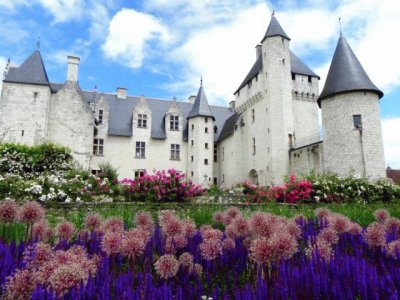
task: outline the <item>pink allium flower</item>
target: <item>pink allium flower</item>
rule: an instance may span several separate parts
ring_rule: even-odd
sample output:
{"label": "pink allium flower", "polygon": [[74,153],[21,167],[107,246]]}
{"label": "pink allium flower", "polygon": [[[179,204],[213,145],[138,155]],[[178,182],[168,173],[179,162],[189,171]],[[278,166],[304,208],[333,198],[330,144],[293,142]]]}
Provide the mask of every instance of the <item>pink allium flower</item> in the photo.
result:
{"label": "pink allium flower", "polygon": [[176,249],[181,249],[187,246],[188,242],[187,238],[186,238],[185,234],[179,234],[172,237],[174,245]]}
{"label": "pink allium flower", "polygon": [[124,228],[124,224],[122,219],[118,217],[110,217],[105,220],[102,225],[102,230],[105,232],[109,231],[114,232],[119,232],[119,233],[123,232]]}
{"label": "pink allium flower", "polygon": [[374,216],[377,222],[382,223],[384,223],[389,219],[390,215],[388,211],[384,209],[379,209],[374,212]]}
{"label": "pink allium flower", "polygon": [[324,208],[319,208],[315,210],[315,216],[319,219],[325,218],[325,219],[333,213],[328,209]]}
{"label": "pink allium flower", "polygon": [[249,221],[249,227],[251,234],[255,236],[259,236],[263,235],[263,230],[265,226],[267,223],[267,217],[265,213],[259,212],[257,212],[253,214]]}
{"label": "pink allium flower", "polygon": [[226,210],[225,214],[232,219],[236,218],[239,215],[241,215],[241,213],[239,209],[235,207],[231,207]]}
{"label": "pink allium flower", "polygon": [[228,238],[235,239],[236,237],[236,233],[233,225],[232,224],[228,225],[225,229],[225,234]]}
{"label": "pink allium flower", "polygon": [[26,299],[30,299],[36,285],[35,280],[33,280],[31,271],[24,269],[26,270],[17,270],[13,276],[8,277],[5,286],[5,294],[3,295],[5,300]]}
{"label": "pink allium flower", "polygon": [[222,212],[216,212],[215,214],[214,212],[213,219],[214,221],[218,223],[224,223],[225,218],[225,214]]}
{"label": "pink allium flower", "polygon": [[183,230],[185,235],[187,238],[191,238],[195,235],[197,231],[195,223],[192,220],[188,219],[187,219],[182,221],[183,226]]}
{"label": "pink allium flower", "polygon": [[222,255],[222,242],[219,240],[211,239],[203,242],[199,245],[201,256],[206,260],[213,260],[219,256],[220,255]]}
{"label": "pink allium flower", "polygon": [[145,238],[138,235],[133,235],[125,234],[122,240],[121,247],[121,252],[126,256],[131,258],[135,258],[141,256],[143,253],[147,244]]}
{"label": "pink allium flower", "polygon": [[201,276],[203,272],[203,268],[201,264],[196,263],[194,264],[189,268],[189,272],[192,274],[195,274],[200,277]]}
{"label": "pink allium flower", "polygon": [[296,238],[299,238],[301,236],[302,232],[302,230],[298,224],[293,220],[287,222],[286,229],[289,234]]}
{"label": "pink allium flower", "polygon": [[48,280],[50,286],[55,292],[58,296],[61,296],[70,290],[71,288],[76,287],[82,284],[86,284],[87,280],[88,280],[89,274],[82,269],[80,265],[76,263],[73,263],[68,265],[64,265],[57,268],[55,270]]}
{"label": "pink allium flower", "polygon": [[85,228],[91,231],[95,230],[99,228],[102,222],[102,218],[99,214],[95,213],[93,213],[88,215],[87,215],[85,219]]}
{"label": "pink allium flower", "polygon": [[203,235],[203,232],[215,229],[209,224],[205,224],[201,226],[199,230],[200,230],[201,235]]}
{"label": "pink allium flower", "polygon": [[387,253],[391,256],[395,258],[397,258],[399,253],[400,253],[400,240],[395,240],[386,245],[386,249]]}
{"label": "pink allium flower", "polygon": [[135,223],[137,227],[141,228],[150,232],[152,232],[154,229],[154,222],[150,214],[145,212],[140,213],[136,214],[135,219]]}
{"label": "pink allium flower", "polygon": [[222,243],[223,249],[226,250],[231,250],[235,249],[235,241],[233,239],[229,238],[225,238]]}
{"label": "pink allium flower", "polygon": [[155,264],[155,269],[157,273],[161,278],[166,279],[170,278],[174,276],[175,276],[179,269],[179,262],[175,257],[174,255],[167,254],[162,256],[161,256],[157,262]]}
{"label": "pink allium flower", "polygon": [[350,226],[348,232],[353,235],[357,235],[362,233],[362,228],[358,223],[354,223],[354,221]]}
{"label": "pink allium flower", "polygon": [[319,232],[319,233],[317,237],[317,243],[322,240],[324,242],[330,245],[336,244],[338,242],[339,238],[338,233],[334,230],[331,228],[326,228]]}
{"label": "pink allium flower", "polygon": [[328,218],[328,226],[333,229],[339,233],[347,232],[351,223],[351,222],[347,217],[340,215],[336,214],[329,217]]}
{"label": "pink allium flower", "polygon": [[171,210],[164,210],[160,212],[158,216],[159,222],[161,225],[162,226],[172,218],[175,218],[176,220],[177,216],[176,217],[175,212]]}
{"label": "pink allium flower", "polygon": [[269,241],[273,252],[273,258],[277,260],[280,259],[290,259],[297,251],[298,244],[296,238],[289,234],[290,233],[285,232],[281,231],[283,232],[277,232],[272,235]]}
{"label": "pink allium flower", "polygon": [[31,224],[36,222],[44,218],[45,214],[45,211],[43,207],[38,203],[34,201],[30,201],[23,204],[19,211],[19,217],[20,221],[24,223]]}
{"label": "pink allium flower", "polygon": [[367,243],[371,246],[384,246],[386,242],[385,235],[385,226],[382,224],[375,222],[371,224],[366,228],[366,232],[364,234],[364,238]]}
{"label": "pink allium flower", "polygon": [[400,220],[392,217],[387,220],[385,224],[386,226],[387,231],[392,232],[393,232],[399,229],[400,227]]}
{"label": "pink allium flower", "polygon": [[57,233],[57,234],[60,238],[65,240],[67,241],[71,240],[75,232],[75,226],[73,223],[69,222],[64,222],[59,224],[58,225],[56,229]]}
{"label": "pink allium flower", "polygon": [[185,252],[180,255],[178,260],[181,267],[186,268],[190,268],[193,264],[193,257],[189,252]]}
{"label": "pink allium flower", "polygon": [[238,237],[244,237],[248,235],[249,233],[249,227],[248,222],[245,218],[240,215],[238,216],[232,220],[232,223],[235,234]]}
{"label": "pink allium flower", "polygon": [[176,217],[170,217],[160,226],[162,226],[161,228],[163,233],[168,236],[172,236],[176,235],[184,233],[183,232],[183,224],[180,219],[179,219]]}
{"label": "pink allium flower", "polygon": [[165,240],[165,245],[164,250],[166,254],[175,254],[176,250],[175,244],[173,240],[173,237],[169,236],[167,236]]}
{"label": "pink allium flower", "polygon": [[0,203],[0,223],[12,223],[18,220],[18,205],[13,201],[3,201],[1,202]]}
{"label": "pink allium flower", "polygon": [[320,240],[316,245],[307,249],[306,252],[307,256],[311,259],[312,259],[314,255],[318,253],[318,254],[323,260],[327,262],[331,259],[333,254],[333,250],[331,246],[332,245],[328,243],[323,240]]}
{"label": "pink allium flower", "polygon": [[121,251],[122,235],[120,232],[115,232],[109,231],[104,234],[104,235],[101,242],[101,246],[103,251],[109,255],[117,254]]}
{"label": "pink allium flower", "polygon": [[201,231],[201,234],[203,241],[212,240],[221,240],[223,235],[223,232],[218,229],[212,229],[214,228],[206,230]]}
{"label": "pink allium flower", "polygon": [[50,260],[54,257],[52,247],[46,243],[40,242],[30,246],[28,246],[23,253],[24,261],[29,268],[37,268],[41,266],[45,263]]}
{"label": "pink allium flower", "polygon": [[151,233],[148,231],[142,228],[133,228],[126,232],[125,231],[125,235],[130,238],[138,238],[143,239],[143,241],[147,244],[151,236]]}
{"label": "pink allium flower", "polygon": [[269,242],[269,241],[266,237],[262,237],[253,240],[250,245],[250,258],[256,262],[260,264],[271,260],[273,256],[273,251],[272,247]]}
{"label": "pink allium flower", "polygon": [[51,229],[47,220],[42,220],[33,224],[32,229],[32,237],[37,240],[40,241],[47,242],[52,235],[51,234]]}

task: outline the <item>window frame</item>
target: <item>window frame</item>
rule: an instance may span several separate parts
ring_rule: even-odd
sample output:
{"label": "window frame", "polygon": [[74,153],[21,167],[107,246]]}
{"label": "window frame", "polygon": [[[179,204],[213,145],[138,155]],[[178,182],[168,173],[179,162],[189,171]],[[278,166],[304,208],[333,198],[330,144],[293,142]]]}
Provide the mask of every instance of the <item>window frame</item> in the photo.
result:
{"label": "window frame", "polygon": [[147,114],[138,114],[138,120],[137,127],[140,128],[147,128],[147,120],[148,122]]}
{"label": "window frame", "polygon": [[170,160],[180,160],[180,144],[171,144],[170,151]]}
{"label": "window frame", "polygon": [[94,138],[93,141],[93,155],[96,156],[104,156],[104,139],[98,138]]}
{"label": "window frame", "polygon": [[135,157],[138,158],[145,158],[145,154],[146,142],[144,141],[136,141],[135,148]]}
{"label": "window frame", "polygon": [[173,131],[179,131],[179,115],[170,115],[170,130]]}

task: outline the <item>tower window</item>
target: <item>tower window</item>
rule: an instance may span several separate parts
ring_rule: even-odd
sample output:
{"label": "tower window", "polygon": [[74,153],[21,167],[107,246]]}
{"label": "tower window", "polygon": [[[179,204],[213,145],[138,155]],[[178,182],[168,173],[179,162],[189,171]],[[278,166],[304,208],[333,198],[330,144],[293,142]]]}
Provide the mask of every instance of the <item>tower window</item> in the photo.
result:
{"label": "tower window", "polygon": [[103,156],[104,144],[104,139],[94,139],[93,146],[93,154],[96,156]]}
{"label": "tower window", "polygon": [[252,119],[252,123],[256,122],[255,121],[255,111],[253,108],[251,111],[252,116],[251,114]]}
{"label": "tower window", "polygon": [[222,149],[222,159],[224,162],[224,146]]}
{"label": "tower window", "polygon": [[179,160],[180,158],[180,145],[178,144],[171,144],[171,160]]}
{"label": "tower window", "polygon": [[137,141],[136,144],[136,157],[139,158],[145,158],[145,142],[143,141]]}
{"label": "tower window", "polygon": [[310,76],[308,76],[308,82],[311,83],[312,81],[312,77]]}
{"label": "tower window", "polygon": [[194,160],[193,154],[191,157],[191,162],[195,161]]}
{"label": "tower window", "polygon": [[214,157],[214,162],[217,162],[217,144],[214,144],[214,149],[213,153]]}
{"label": "tower window", "polygon": [[208,143],[205,143],[205,149],[208,149]]}
{"label": "tower window", "polygon": [[255,138],[252,139],[253,143],[252,147],[253,149],[253,155],[257,154],[256,153],[256,149]]}
{"label": "tower window", "polygon": [[208,127],[205,127],[205,133],[208,133]]}
{"label": "tower window", "polygon": [[194,172],[192,170],[191,172],[191,177],[195,176],[194,175]]}
{"label": "tower window", "polygon": [[225,181],[225,177],[223,173],[222,175],[222,181],[224,184]]}
{"label": "tower window", "polygon": [[103,110],[99,110],[98,116],[98,120],[99,124],[103,124]]}
{"label": "tower window", "polygon": [[33,94],[34,98],[34,100],[36,100],[38,96],[38,92],[34,92]]}
{"label": "tower window", "polygon": [[193,132],[194,128],[194,124],[191,125],[191,129]]}
{"label": "tower window", "polygon": [[24,130],[22,130],[21,135],[22,136],[24,136]]}
{"label": "tower window", "polygon": [[208,123],[208,118],[206,116],[205,120],[205,123]]}
{"label": "tower window", "polygon": [[295,76],[296,78],[295,73],[291,73],[292,77],[292,80],[295,80]]}
{"label": "tower window", "polygon": [[208,165],[208,159],[204,159],[204,165]]}
{"label": "tower window", "polygon": [[218,128],[215,124],[214,129],[214,134],[217,134],[218,132]]}
{"label": "tower window", "polygon": [[191,146],[195,145],[194,144],[194,140],[191,140]]}
{"label": "tower window", "polygon": [[138,114],[138,127],[141,128],[147,128],[147,115],[143,114]]}
{"label": "tower window", "polygon": [[171,115],[170,118],[170,130],[179,130],[179,116],[177,115]]}
{"label": "tower window", "polygon": [[362,122],[361,115],[353,115],[353,120],[354,128],[358,128],[356,129],[362,128]]}

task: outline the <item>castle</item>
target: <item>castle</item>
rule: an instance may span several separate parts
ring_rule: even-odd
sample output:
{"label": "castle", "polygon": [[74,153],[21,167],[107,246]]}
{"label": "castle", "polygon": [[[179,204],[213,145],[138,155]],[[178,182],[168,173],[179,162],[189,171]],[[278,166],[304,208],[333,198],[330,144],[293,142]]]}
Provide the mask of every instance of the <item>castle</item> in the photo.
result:
{"label": "castle", "polygon": [[[69,147],[75,159],[83,167],[95,173],[99,171],[99,164],[109,162],[117,169],[121,177],[140,176],[144,170],[148,171],[173,168],[185,172],[192,181],[207,186],[212,184],[230,186],[245,180],[262,185],[279,184],[290,172],[307,173],[312,170],[336,173],[340,175],[354,174],[362,177],[375,178],[385,177],[385,169],[379,107],[379,99],[384,95],[371,81],[345,39],[341,36],[338,41],[324,88],[319,95],[319,77],[290,50],[290,39],[273,14],[270,23],[260,44],[256,46],[256,59],[248,74],[235,92],[235,100],[230,102],[229,108],[209,105],[202,83],[196,96],[190,96],[187,101],[169,101],[144,97],[128,96],[126,88],[119,88],[112,94],[81,90],[78,81],[79,57],[68,56],[67,81],[62,84],[49,81],[40,52],[36,51],[18,67],[10,67],[5,74],[0,101],[0,134],[4,141],[32,145],[49,141]],[[318,117],[318,105],[322,112],[323,142],[320,133]]]}

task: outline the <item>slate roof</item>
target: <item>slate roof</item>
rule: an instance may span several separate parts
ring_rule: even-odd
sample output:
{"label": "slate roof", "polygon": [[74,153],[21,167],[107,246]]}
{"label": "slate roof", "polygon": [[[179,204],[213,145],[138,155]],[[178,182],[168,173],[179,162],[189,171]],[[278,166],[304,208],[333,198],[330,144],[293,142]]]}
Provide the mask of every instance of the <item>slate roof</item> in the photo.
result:
{"label": "slate roof", "polygon": [[228,118],[225,123],[222,129],[218,139],[218,142],[231,135],[234,133],[234,127],[240,115],[236,112]]}
{"label": "slate roof", "polygon": [[324,87],[318,99],[318,104],[320,107],[321,100],[339,93],[354,91],[369,91],[377,93],[380,99],[383,95],[383,92],[376,87],[372,82],[361,65],[345,38],[340,37],[337,44]]}
{"label": "slate roof", "polygon": [[[114,136],[134,136],[137,129],[132,127],[133,110],[140,100],[140,97],[133,97],[129,96],[125,99],[118,99],[115,94],[98,94],[95,96],[95,91],[82,91],[82,93],[88,103],[98,102],[102,96],[108,104],[109,108],[109,117],[108,134]],[[166,139],[167,137],[165,130],[165,116],[170,106],[172,101],[163,100],[151,98],[145,98],[148,105],[152,112],[151,135],[152,139]],[[224,126],[225,122],[234,112],[229,107],[209,106],[210,113],[215,119],[214,125],[217,126],[218,130],[214,136],[214,140],[217,141],[221,133],[221,130]],[[188,140],[187,123],[187,119],[194,106],[195,105],[188,102],[175,101],[182,113],[183,121],[183,129],[182,136],[184,140]]]}
{"label": "slate roof", "polygon": [[[316,77],[319,79],[321,78],[316,74],[306,65],[292,52],[290,50],[291,68],[291,72],[297,74],[311,76]],[[262,55],[259,55],[256,60],[256,61],[247,75],[240,85],[239,88],[233,93],[235,94],[241,89],[249,83],[253,78],[257,76],[262,68]]]}
{"label": "slate roof", "polygon": [[272,14],[270,23],[264,36],[261,42],[262,43],[266,38],[276,36],[280,36],[290,40],[290,39],[281,26],[277,20],[274,14]]}
{"label": "slate roof", "polygon": [[198,93],[194,102],[192,109],[189,114],[188,117],[189,118],[200,116],[207,117],[211,117],[215,119],[211,112],[209,107],[207,98],[204,91],[204,88],[201,86],[199,89]]}
{"label": "slate roof", "polygon": [[45,67],[44,66],[42,58],[40,52],[36,50],[18,67],[11,67],[5,77],[4,82],[10,82],[31,84],[44,85],[50,85]]}

